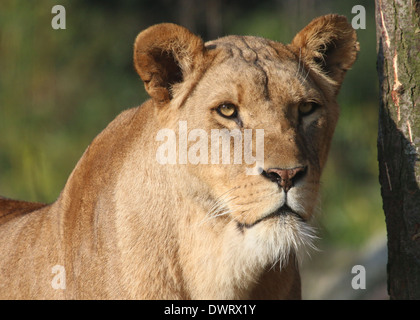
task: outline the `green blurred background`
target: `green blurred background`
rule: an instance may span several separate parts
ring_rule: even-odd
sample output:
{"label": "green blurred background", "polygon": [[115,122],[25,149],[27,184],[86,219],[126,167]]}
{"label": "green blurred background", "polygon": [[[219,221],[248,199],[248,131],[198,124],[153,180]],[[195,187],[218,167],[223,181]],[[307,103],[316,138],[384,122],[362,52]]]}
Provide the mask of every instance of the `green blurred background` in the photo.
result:
{"label": "green blurred background", "polygon": [[[147,0],[137,1],[63,0],[59,2],[51,0],[1,0],[0,5],[0,195],[12,198],[51,203],[57,198],[74,166],[92,139],[122,110],[139,105],[147,98],[143,86],[132,65],[132,44],[138,32],[155,23],[172,22],[184,25],[207,40],[228,34],[255,35],[289,43],[295,34],[315,17],[330,13],[337,13],[347,16],[350,22],[355,15],[350,11],[354,5],[363,5],[366,10],[366,29],[357,31],[361,49],[357,62],[348,73],[338,99],[341,109],[341,115],[333,142],[329,161],[322,180],[322,210],[317,219],[320,238],[317,245],[325,252],[358,252],[378,236],[384,241],[385,225],[379,186],[376,144],[378,109],[378,84],[376,70],[376,46],[374,12],[374,2],[366,0],[333,1],[325,0],[273,0],[269,1],[209,0],[202,1],[186,0]],[[52,6],[62,4],[66,10],[66,30],[55,30],[51,28]]]}

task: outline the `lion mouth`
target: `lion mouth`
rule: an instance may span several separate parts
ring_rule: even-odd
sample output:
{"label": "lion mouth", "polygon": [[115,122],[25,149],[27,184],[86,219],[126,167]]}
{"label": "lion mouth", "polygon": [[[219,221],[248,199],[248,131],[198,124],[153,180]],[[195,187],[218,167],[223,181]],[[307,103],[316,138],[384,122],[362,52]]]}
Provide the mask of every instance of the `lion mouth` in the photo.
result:
{"label": "lion mouth", "polygon": [[297,218],[301,221],[305,222],[305,219],[295,211],[286,204],[274,211],[250,224],[245,223],[237,222],[238,228],[242,230],[244,228],[251,228],[261,222],[264,221],[282,216],[287,216],[291,215],[296,217]]}

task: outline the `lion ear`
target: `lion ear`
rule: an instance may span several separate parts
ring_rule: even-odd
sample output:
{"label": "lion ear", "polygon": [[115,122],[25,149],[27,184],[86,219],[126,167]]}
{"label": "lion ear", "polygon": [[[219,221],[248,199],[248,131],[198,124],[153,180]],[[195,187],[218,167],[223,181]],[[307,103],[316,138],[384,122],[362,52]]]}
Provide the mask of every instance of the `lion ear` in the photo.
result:
{"label": "lion ear", "polygon": [[204,44],[201,38],[193,34],[185,28],[171,23],[165,23],[153,26],[141,32],[136,38],[134,48],[134,64],[137,71],[144,83],[146,91],[156,102],[161,103],[166,102],[172,98],[172,86],[183,81],[193,70],[204,51]]}
{"label": "lion ear", "polygon": [[334,14],[319,17],[312,21],[294,37],[293,41],[289,46],[301,60],[302,59],[311,68],[327,77],[332,84],[336,86],[336,93],[337,93],[346,72],[352,66],[356,59],[359,48],[356,32],[348,22],[346,17]]}

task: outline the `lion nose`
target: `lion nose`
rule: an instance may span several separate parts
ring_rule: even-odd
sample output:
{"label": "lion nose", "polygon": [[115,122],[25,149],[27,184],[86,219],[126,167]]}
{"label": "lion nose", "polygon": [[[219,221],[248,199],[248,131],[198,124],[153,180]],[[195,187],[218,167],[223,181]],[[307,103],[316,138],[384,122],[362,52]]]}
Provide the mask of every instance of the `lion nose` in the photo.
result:
{"label": "lion nose", "polygon": [[290,169],[274,168],[269,169],[265,172],[265,176],[274,182],[277,182],[280,187],[287,193],[294,185],[294,184],[306,174],[307,168],[306,166],[301,166]]}

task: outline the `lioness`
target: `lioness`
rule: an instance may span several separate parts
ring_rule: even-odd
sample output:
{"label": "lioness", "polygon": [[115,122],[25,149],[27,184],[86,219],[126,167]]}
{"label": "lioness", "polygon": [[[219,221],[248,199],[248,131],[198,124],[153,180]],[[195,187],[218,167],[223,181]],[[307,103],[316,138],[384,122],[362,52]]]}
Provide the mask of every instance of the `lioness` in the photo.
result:
{"label": "lioness", "polygon": [[[172,24],[155,25],[140,33],[134,44],[134,64],[151,98],[138,107],[123,112],[91,143],[74,169],[58,199],[49,205],[0,198],[0,297],[8,299],[295,299],[302,297],[297,258],[301,250],[312,241],[313,234],[310,223],[317,202],[321,172],[325,164],[339,112],[336,97],[345,74],[355,61],[358,49],[355,32],[343,16],[327,14],[312,21],[287,45],[253,36],[229,36],[205,43],[197,36],[180,26]],[[237,156],[235,142],[246,141],[246,129],[251,129],[250,149]],[[198,145],[198,139],[218,128],[219,136]],[[257,129],[263,130],[263,156],[258,152]],[[180,137],[181,123],[188,131],[188,140]],[[252,156],[255,162],[244,161],[245,156]],[[161,132],[169,132],[166,137],[161,138]],[[188,162],[183,150],[188,150]],[[168,157],[175,150],[176,157]]]}

